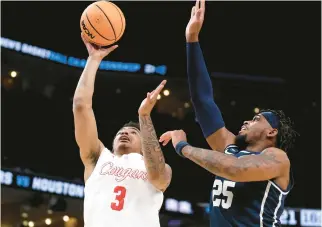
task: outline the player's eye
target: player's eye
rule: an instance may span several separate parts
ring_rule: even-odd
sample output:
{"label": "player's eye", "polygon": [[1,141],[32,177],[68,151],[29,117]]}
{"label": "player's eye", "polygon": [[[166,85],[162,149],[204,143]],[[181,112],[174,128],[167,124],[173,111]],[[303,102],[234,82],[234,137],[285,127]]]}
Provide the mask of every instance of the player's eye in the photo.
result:
{"label": "player's eye", "polygon": [[137,132],[136,131],[132,131],[131,134],[137,134]]}

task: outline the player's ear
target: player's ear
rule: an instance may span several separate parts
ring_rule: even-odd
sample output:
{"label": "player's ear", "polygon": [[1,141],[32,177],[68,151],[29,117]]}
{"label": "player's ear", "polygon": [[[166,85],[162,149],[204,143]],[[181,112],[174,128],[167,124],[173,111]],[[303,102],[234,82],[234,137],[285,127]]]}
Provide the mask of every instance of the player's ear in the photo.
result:
{"label": "player's ear", "polygon": [[278,130],[276,129],[270,129],[267,133],[267,137],[271,137],[270,138],[277,136],[278,132]]}

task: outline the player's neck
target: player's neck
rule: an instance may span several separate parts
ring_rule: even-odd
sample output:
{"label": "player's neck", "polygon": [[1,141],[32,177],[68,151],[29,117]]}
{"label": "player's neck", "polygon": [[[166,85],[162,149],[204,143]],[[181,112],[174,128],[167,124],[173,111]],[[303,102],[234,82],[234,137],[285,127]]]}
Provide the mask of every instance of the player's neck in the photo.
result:
{"label": "player's neck", "polygon": [[267,148],[269,147],[273,147],[269,144],[249,144],[246,148],[247,151],[254,152],[261,152]]}

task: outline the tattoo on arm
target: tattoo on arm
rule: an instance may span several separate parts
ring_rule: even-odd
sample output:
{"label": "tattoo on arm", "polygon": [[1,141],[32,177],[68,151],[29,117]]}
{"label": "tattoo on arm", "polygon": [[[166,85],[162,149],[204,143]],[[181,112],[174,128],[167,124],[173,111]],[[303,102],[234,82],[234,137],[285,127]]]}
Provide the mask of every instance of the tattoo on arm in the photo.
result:
{"label": "tattoo on arm", "polygon": [[224,177],[231,176],[229,175],[233,174],[234,167],[233,169],[233,163],[238,159],[234,157],[227,155],[223,153],[205,149],[193,147],[191,146],[187,146],[183,148],[183,153],[186,157],[202,167],[206,169],[210,172],[216,175],[218,175]]}
{"label": "tattoo on arm", "polygon": [[153,125],[152,120],[150,116],[139,116],[140,128],[142,139],[142,147],[145,165],[147,169],[148,175],[151,179],[158,177],[165,172],[165,162],[163,154]]}
{"label": "tattoo on arm", "polygon": [[261,180],[270,179],[276,177],[280,174],[280,168],[282,161],[277,158],[275,152],[264,152],[259,155],[250,155],[239,158],[219,152],[215,151],[192,147],[193,146],[187,146],[183,149],[183,153],[186,157],[207,170],[216,175],[230,179],[240,180],[243,181],[244,179],[253,180]]}

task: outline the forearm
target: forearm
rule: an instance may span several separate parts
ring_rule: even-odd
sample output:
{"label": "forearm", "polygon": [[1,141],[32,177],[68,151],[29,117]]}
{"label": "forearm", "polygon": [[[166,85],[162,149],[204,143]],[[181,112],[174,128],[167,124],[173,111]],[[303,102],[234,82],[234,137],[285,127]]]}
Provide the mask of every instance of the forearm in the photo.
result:
{"label": "forearm", "polygon": [[152,120],[150,116],[146,115],[147,116],[139,116],[140,128],[142,140],[142,149],[144,160],[148,175],[149,179],[153,181],[158,179],[165,174],[165,162],[163,154],[153,125]]}
{"label": "forearm", "polygon": [[209,74],[207,70],[202,51],[198,42],[194,42],[190,43],[187,43],[187,65],[188,79],[189,89],[192,101],[195,111],[197,119],[206,138],[215,132],[219,129],[225,126],[221,113],[213,98],[213,92],[212,83]]}
{"label": "forearm", "polygon": [[235,178],[239,171],[239,167],[238,169],[237,164],[238,159],[236,157],[219,152],[190,146],[185,146],[182,150],[182,152],[184,156],[210,172],[214,174],[231,180]]}
{"label": "forearm", "polygon": [[196,103],[202,102],[205,98],[208,99],[213,99],[213,90],[208,72],[203,55],[199,42],[186,42],[187,60],[187,68],[189,87],[192,100]]}
{"label": "forearm", "polygon": [[92,101],[92,97],[94,92],[94,87],[96,75],[99,66],[101,62],[100,60],[89,57],[87,61],[86,65],[80,78],[74,95],[74,102],[78,100],[79,101],[84,102],[91,105]]}

